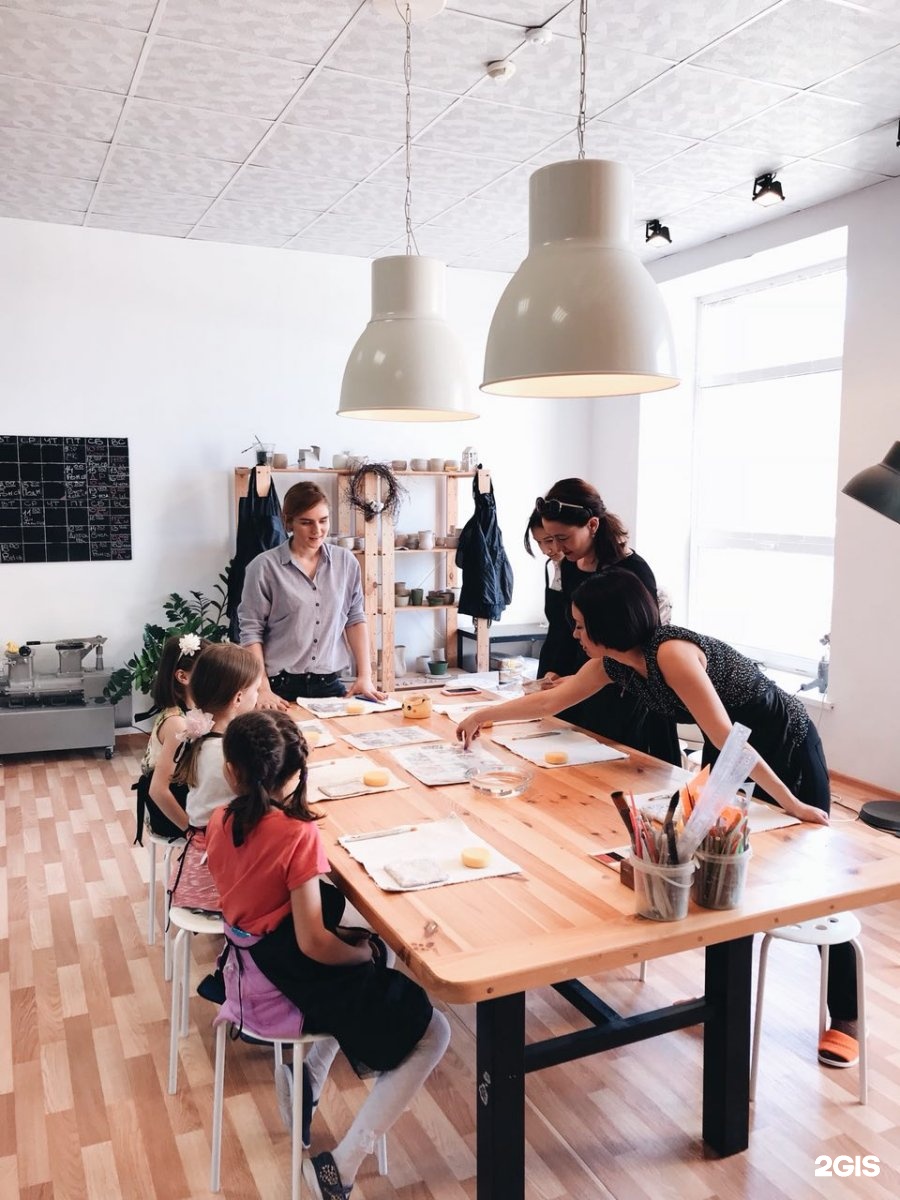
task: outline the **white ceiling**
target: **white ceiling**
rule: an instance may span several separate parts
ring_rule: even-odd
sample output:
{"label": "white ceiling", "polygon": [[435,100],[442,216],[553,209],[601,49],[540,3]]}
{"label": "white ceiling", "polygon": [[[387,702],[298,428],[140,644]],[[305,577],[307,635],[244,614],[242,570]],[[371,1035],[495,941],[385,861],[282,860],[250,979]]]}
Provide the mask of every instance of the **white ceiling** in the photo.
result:
{"label": "white ceiling", "polygon": [[[403,250],[403,28],[354,0],[0,0],[0,215],[195,239],[368,256]],[[643,249],[643,221],[659,217],[672,231],[672,252],[900,174],[896,124],[900,111],[900,0],[591,0],[589,25],[587,154],[624,160],[635,172],[635,243]],[[574,156],[578,90],[577,2],[558,0],[450,0],[442,16],[413,28],[413,212],[418,250],[460,266],[513,271],[526,251],[528,176],[536,166]],[[777,169],[787,203],[765,210],[750,202],[753,177]],[[487,62],[512,56],[518,72],[503,86],[485,76]],[[555,34],[547,47],[526,44],[525,31],[543,25]]]}

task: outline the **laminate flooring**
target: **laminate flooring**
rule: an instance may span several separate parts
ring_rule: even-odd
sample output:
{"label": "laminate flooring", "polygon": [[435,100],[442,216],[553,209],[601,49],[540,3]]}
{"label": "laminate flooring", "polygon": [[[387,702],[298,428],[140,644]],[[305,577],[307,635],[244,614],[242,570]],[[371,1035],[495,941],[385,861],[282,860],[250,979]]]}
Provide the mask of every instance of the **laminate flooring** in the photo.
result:
{"label": "laminate flooring", "polygon": [[[177,1200],[207,1197],[213,1065],[212,1005],[193,995],[190,1034],[180,1045],[179,1094],[167,1096],[168,986],[163,980],[162,943],[146,945],[147,851],[135,846],[133,792],[143,738],[122,737],[114,760],[78,753],[13,758],[0,765],[0,1198],[6,1200]],[[863,911],[870,1023],[870,1101],[858,1105],[856,1070],[824,1070],[815,1060],[819,957],[812,948],[772,944],[759,1089],[748,1152],[725,1160],[706,1158],[700,1138],[701,1032],[695,1029],[529,1075],[526,1111],[528,1200],[706,1200],[892,1199],[900,1195],[900,907],[891,903]],[[447,1009],[453,1031],[451,1047],[432,1078],[389,1135],[390,1176],[379,1177],[370,1158],[358,1177],[352,1200],[474,1200],[474,1008]],[[238,1042],[228,1046],[222,1179],[225,1200],[278,1200],[289,1195],[290,1143],[276,1110],[270,1051]],[[643,985],[629,968],[596,978],[605,999],[623,1011],[641,1011],[700,992],[704,957],[699,950],[653,962]],[[313,1124],[313,1150],[332,1146],[349,1123],[364,1088],[339,1056]],[[534,1036],[582,1027],[583,1020],[549,989],[529,997],[528,1028]],[[816,1158],[824,1156],[877,1156],[879,1176],[816,1177]],[[214,959],[214,938],[194,938],[192,979],[196,983]],[[863,794],[843,781],[835,789],[851,808]]]}

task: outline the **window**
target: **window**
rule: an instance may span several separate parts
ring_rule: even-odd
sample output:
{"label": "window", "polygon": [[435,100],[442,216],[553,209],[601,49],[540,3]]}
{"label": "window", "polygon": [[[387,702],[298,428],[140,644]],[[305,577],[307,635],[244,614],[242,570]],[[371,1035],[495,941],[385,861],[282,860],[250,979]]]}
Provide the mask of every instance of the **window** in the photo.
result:
{"label": "window", "polygon": [[689,625],[724,639],[772,667],[812,671],[822,652],[819,640],[830,629],[831,613],[844,307],[846,278],[843,263],[834,264],[771,280],[732,293],[701,299],[698,327]]}

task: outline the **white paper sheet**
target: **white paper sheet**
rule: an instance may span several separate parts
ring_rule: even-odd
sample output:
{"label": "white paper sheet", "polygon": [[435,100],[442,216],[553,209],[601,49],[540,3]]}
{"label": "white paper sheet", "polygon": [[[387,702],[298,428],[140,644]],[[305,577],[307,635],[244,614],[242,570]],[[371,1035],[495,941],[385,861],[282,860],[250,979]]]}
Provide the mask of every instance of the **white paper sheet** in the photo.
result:
{"label": "white paper sheet", "polygon": [[[355,860],[361,863],[378,886],[386,891],[424,890],[428,888],[521,872],[521,868],[470,830],[457,815],[408,827],[402,833],[355,840],[353,835],[338,840]],[[384,869],[386,865],[421,859],[432,860],[446,876],[444,880],[404,889]],[[490,862],[483,868],[469,868],[462,865],[460,857],[462,850],[474,846],[487,846],[491,852]]]}
{"label": "white paper sheet", "polygon": [[[551,769],[563,766],[582,765],[628,758],[627,754],[597,741],[574,730],[557,730],[535,736],[524,734],[519,736],[509,733],[493,733],[493,740],[509,749],[521,757],[539,766]],[[567,756],[566,763],[548,763],[544,758],[547,752],[564,752]]]}
{"label": "white paper sheet", "polygon": [[326,747],[335,744],[335,739],[332,733],[318,720],[304,720],[296,722],[301,732],[305,735],[310,732],[316,733],[318,737],[314,746],[310,744],[310,750]]}
{"label": "white paper sheet", "polygon": [[345,797],[331,797],[322,793],[321,786],[339,786],[345,784],[358,784],[354,791],[348,794],[358,795],[406,789],[410,786],[387,769],[388,783],[378,787],[368,787],[362,783],[364,773],[369,770],[387,770],[378,763],[362,754],[346,758],[327,760],[321,763],[314,763],[309,766],[307,785],[307,802],[312,803]]}
{"label": "white paper sheet", "polygon": [[[398,710],[402,707],[400,702],[392,697],[383,702],[374,702],[355,697],[342,697],[312,698],[302,697],[297,699],[296,703],[314,714],[317,718],[326,719],[371,715],[371,714]],[[360,713],[347,712],[347,704],[360,703],[364,705],[364,711]]]}
{"label": "white paper sheet", "polygon": [[411,725],[400,728],[377,730],[361,733],[341,733],[342,739],[356,749],[364,751],[400,747],[441,740],[438,735],[426,729]]}
{"label": "white paper sheet", "polygon": [[[491,707],[507,702],[503,699],[480,698],[464,702],[450,700],[446,703],[434,703],[433,708],[436,713],[448,716],[457,724],[476,710]],[[527,724],[540,719],[536,718],[524,720],[520,719],[496,722],[496,724]]]}
{"label": "white paper sheet", "polygon": [[478,746],[466,751],[460,743],[439,741],[390,751],[396,762],[421,782],[429,786],[440,786],[465,783],[470,773],[502,766],[501,761],[494,755]]}

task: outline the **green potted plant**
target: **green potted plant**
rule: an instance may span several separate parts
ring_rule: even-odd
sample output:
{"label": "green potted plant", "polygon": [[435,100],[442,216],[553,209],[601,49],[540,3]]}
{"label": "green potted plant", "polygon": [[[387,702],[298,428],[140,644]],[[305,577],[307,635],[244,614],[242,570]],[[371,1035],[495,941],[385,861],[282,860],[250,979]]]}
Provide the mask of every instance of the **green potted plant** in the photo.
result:
{"label": "green potted plant", "polygon": [[113,704],[135,691],[147,694],[156,674],[163,645],[170,636],[193,633],[210,642],[228,641],[229,625],[225,610],[227,602],[228,569],[217,578],[212,599],[199,591],[190,591],[191,600],[172,592],[163,603],[167,625],[149,623],[144,626],[142,646],[123,666],[112,673],[103,695]]}

